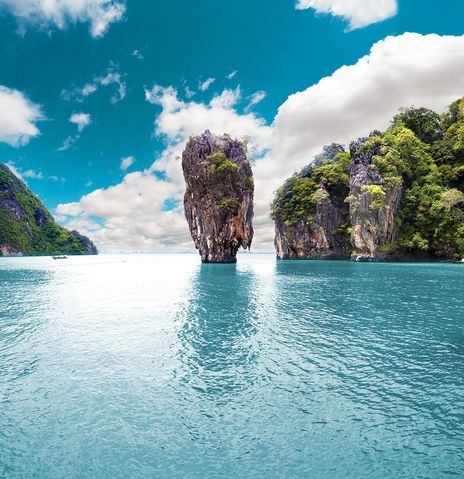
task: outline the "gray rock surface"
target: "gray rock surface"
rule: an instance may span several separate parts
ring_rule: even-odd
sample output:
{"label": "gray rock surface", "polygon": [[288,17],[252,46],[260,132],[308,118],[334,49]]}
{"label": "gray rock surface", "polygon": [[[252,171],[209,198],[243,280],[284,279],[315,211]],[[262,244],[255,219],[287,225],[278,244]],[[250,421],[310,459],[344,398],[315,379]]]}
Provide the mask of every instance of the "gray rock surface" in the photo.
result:
{"label": "gray rock surface", "polygon": [[[388,255],[386,247],[396,240],[397,228],[395,224],[395,219],[402,193],[402,187],[391,187],[386,189],[382,184],[382,176],[372,166],[372,159],[374,155],[381,155],[381,151],[372,151],[365,153],[362,147],[367,138],[362,138],[350,144],[350,152],[352,160],[349,171],[350,177],[349,181],[350,189],[349,203],[350,207],[350,220],[352,228],[351,242],[355,250],[352,255],[352,259],[359,261],[382,260]],[[375,198],[376,187],[382,187],[386,196],[381,200]]]}
{"label": "gray rock surface", "polygon": [[321,183],[318,193],[318,199],[316,205],[316,210],[312,217],[312,221],[310,225],[304,220],[299,221],[296,225],[290,226],[285,225],[279,218],[275,218],[275,244],[276,254],[279,259],[334,259],[346,257],[345,247],[335,233],[340,227],[344,220],[343,211],[333,203],[329,193]]}
{"label": "gray rock surface", "polygon": [[195,246],[198,249],[203,262],[218,263],[236,262],[236,253],[240,247],[250,249],[253,237],[252,219],[253,215],[253,194],[254,190],[252,170],[246,155],[246,148],[240,141],[233,139],[227,135],[217,136],[207,130],[201,135],[190,138],[182,155],[182,165],[186,186],[184,201],[185,214]]}

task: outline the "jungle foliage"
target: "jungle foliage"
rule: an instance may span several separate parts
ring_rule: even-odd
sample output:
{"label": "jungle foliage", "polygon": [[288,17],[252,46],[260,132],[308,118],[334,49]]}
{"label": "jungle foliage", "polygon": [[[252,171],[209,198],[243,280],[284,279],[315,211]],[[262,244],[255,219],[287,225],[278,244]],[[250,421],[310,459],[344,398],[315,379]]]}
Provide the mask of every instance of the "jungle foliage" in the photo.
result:
{"label": "jungle foliage", "polygon": [[19,179],[4,165],[0,163],[0,245],[11,249],[26,255],[83,254],[88,254],[89,250],[78,233],[69,231],[59,226],[44,206],[38,197],[33,194],[25,184]]}
{"label": "jungle foliage", "polygon": [[[402,195],[396,220],[398,231],[397,239],[390,249],[400,256],[458,259],[464,257],[464,98],[453,102],[445,113],[440,115],[426,108],[409,108],[401,110],[393,119],[386,132],[373,132],[367,140],[363,139],[363,153],[371,157],[371,167],[379,172],[382,178],[380,185],[366,185],[376,203],[376,207],[381,207],[390,188],[401,187]],[[302,220],[309,222],[315,210],[318,191],[322,184],[330,194],[331,201],[340,204],[349,196],[349,166],[352,160],[341,145],[333,144],[328,147],[300,172],[290,177],[276,193],[272,206],[272,217],[281,219],[286,225],[292,225]]]}

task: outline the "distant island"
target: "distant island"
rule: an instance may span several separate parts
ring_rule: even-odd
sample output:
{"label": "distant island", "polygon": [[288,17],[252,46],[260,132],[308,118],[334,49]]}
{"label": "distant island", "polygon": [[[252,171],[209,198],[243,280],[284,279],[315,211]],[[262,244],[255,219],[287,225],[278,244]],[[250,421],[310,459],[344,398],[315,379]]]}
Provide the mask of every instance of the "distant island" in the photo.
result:
{"label": "distant island", "polygon": [[446,113],[440,115],[426,108],[407,108],[396,114],[386,132],[374,131],[368,136],[352,142],[347,152],[343,145],[333,144],[325,147],[323,152],[298,173],[289,178],[276,193],[272,208],[272,217],[275,222],[275,244],[277,257],[281,259],[351,259],[361,261],[420,259],[460,260],[464,257],[464,98],[451,104]]}
{"label": "distant island", "polygon": [[70,231],[58,225],[37,196],[33,194],[23,181],[16,177],[5,164],[0,163],[0,256],[56,255],[98,255],[97,249],[90,239],[80,234],[76,231]]}

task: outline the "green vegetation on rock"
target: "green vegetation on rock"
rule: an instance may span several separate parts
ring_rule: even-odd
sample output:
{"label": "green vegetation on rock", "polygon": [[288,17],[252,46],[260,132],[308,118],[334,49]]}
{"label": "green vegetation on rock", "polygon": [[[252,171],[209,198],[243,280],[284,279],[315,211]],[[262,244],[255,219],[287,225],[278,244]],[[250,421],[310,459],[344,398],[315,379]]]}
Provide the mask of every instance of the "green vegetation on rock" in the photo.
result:
{"label": "green vegetation on rock", "polygon": [[0,256],[12,254],[23,255],[44,255],[67,254],[72,255],[97,254],[97,250],[90,240],[75,231],[69,231],[59,226],[51,215],[46,209],[38,197],[33,194],[26,185],[11,172],[8,167],[0,163]]}
{"label": "green vegetation on rock", "polygon": [[[355,142],[356,159],[337,145],[326,147],[323,154],[317,156],[314,162],[287,180],[276,193],[272,208],[272,216],[291,226],[302,220],[310,223],[318,201],[316,194],[322,184],[330,194],[330,201],[339,204],[346,201],[354,212],[360,201],[369,201],[370,210],[386,211],[391,204],[390,192],[400,189],[400,197],[398,208],[394,208],[396,231],[394,242],[378,245],[393,257],[460,259],[464,257],[464,98],[451,104],[447,112],[441,115],[425,108],[409,108],[401,110],[394,118],[389,128],[384,132],[375,131],[367,138],[360,139]],[[356,161],[362,161],[373,173],[366,178],[375,178],[361,186],[360,190],[366,197],[350,192],[350,167]]]}
{"label": "green vegetation on rock", "polygon": [[323,183],[329,194],[342,204],[349,191],[349,177],[347,171],[350,161],[350,157],[340,145],[333,144],[325,148],[324,153],[318,156],[316,164],[309,165],[288,179],[277,191],[272,206],[271,215],[273,219],[278,218],[288,226],[294,225],[302,220],[309,224],[312,222],[312,215],[314,214],[317,202],[321,200],[320,184]]}
{"label": "green vegetation on rock", "polygon": [[209,165],[208,169],[210,172],[209,189],[215,192],[216,199],[218,208],[223,211],[231,214],[235,214],[239,207],[239,202],[238,198],[243,188],[248,189],[252,191],[254,187],[253,176],[245,176],[244,184],[241,186],[241,177],[239,165],[227,157],[224,152],[217,150],[205,158]]}

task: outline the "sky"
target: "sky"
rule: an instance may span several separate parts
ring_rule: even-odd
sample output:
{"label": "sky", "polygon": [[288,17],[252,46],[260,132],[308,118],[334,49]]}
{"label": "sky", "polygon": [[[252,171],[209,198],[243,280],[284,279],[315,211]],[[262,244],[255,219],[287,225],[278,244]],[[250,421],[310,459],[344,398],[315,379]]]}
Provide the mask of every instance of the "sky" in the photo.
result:
{"label": "sky", "polygon": [[249,139],[249,155],[255,173],[255,251],[272,249],[274,231],[269,212],[274,190],[290,175],[304,166],[329,142],[346,143],[375,129],[384,129],[399,108],[415,105],[443,111],[448,103],[464,95],[464,2],[457,0],[375,0],[237,0],[233,2],[205,0],[0,0],[0,161],[9,165],[45,203],[60,224],[87,234],[102,251],[127,250],[188,250],[192,243],[182,209],[184,185],[179,157],[188,137],[208,129],[217,134],[228,133],[236,137]]}

